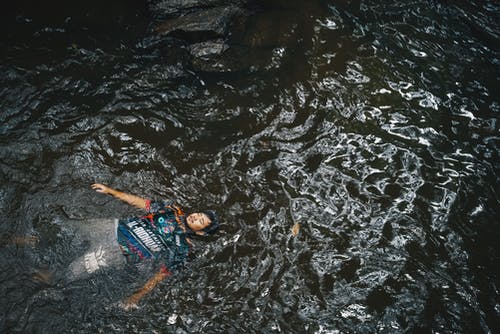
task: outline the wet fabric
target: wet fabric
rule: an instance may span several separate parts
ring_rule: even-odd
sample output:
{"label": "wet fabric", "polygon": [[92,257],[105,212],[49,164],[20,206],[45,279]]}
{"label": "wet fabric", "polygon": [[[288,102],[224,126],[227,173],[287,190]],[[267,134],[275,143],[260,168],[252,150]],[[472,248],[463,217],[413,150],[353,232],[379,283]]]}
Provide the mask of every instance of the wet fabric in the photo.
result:
{"label": "wet fabric", "polygon": [[189,245],[185,225],[185,216],[181,209],[170,201],[148,201],[147,206],[148,214],[141,217],[133,217],[128,219],[120,220],[118,224],[117,233],[118,243],[123,254],[127,258],[127,262],[136,262],[147,259],[159,261],[170,270],[175,269],[181,265],[186,259],[189,252]]}
{"label": "wet fabric", "polygon": [[117,245],[117,239],[116,230],[118,223],[118,219],[96,219],[84,221],[71,222],[71,227],[75,232],[78,239],[82,245],[86,245],[84,254],[80,256],[69,265],[67,273],[67,277],[71,280],[84,278],[90,274],[110,268],[117,269],[122,268],[125,263],[125,259]]}

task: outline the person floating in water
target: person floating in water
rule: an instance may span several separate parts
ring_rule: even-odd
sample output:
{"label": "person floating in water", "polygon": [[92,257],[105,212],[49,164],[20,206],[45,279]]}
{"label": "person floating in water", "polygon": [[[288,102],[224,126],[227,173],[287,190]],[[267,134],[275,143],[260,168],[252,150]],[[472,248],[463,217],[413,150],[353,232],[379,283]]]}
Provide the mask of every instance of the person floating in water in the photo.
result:
{"label": "person floating in water", "polygon": [[[90,186],[97,192],[110,195],[140,209],[145,210],[147,214],[143,216],[124,219],[115,221],[114,233],[100,233],[101,239],[92,250],[75,262],[77,265],[73,268],[84,268],[85,273],[90,273],[106,266],[114,262],[122,260],[124,255],[127,263],[133,263],[146,260],[157,261],[161,263],[159,272],[147,282],[144,286],[125,301],[125,308],[134,307],[146,293],[153,289],[155,285],[170,275],[185,262],[191,247],[191,235],[209,235],[215,232],[219,226],[218,218],[214,211],[206,211],[185,215],[181,208],[171,201],[154,201],[129,194],[113,189],[103,184],[97,183]],[[114,238],[115,250],[109,251],[109,244],[113,243]],[[117,253],[118,246],[121,251],[121,259],[117,259]]]}

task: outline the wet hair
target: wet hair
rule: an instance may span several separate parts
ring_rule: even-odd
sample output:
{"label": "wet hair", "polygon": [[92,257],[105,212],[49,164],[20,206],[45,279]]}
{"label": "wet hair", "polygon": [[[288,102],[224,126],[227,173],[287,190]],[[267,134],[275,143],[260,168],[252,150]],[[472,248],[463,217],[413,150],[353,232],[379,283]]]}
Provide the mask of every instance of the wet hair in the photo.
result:
{"label": "wet hair", "polygon": [[204,214],[208,216],[211,222],[212,223],[200,231],[204,233],[204,235],[210,235],[214,233],[219,227],[220,224],[217,216],[215,212],[216,211],[208,210],[207,211],[203,211]]}

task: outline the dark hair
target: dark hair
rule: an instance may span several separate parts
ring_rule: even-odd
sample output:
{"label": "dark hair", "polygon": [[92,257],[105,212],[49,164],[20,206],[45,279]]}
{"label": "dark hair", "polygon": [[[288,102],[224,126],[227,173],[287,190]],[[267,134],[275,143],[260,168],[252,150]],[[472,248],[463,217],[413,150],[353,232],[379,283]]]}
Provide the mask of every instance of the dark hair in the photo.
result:
{"label": "dark hair", "polygon": [[203,231],[204,235],[210,235],[214,233],[219,227],[219,221],[217,216],[215,212],[211,210],[203,211],[203,213],[207,215],[209,218],[211,222],[210,225],[209,225],[202,230],[201,231],[202,233]]}

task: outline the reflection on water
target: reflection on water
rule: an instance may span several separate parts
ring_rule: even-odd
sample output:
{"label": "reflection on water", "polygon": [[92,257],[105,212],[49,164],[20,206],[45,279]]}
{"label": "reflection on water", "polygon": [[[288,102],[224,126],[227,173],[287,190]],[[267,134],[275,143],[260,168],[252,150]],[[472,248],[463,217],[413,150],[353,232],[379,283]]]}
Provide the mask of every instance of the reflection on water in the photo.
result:
{"label": "reflection on water", "polygon": [[[233,25],[226,51],[213,60],[192,60],[184,41],[173,38],[153,39],[146,28],[149,17],[133,2],[111,10],[109,23],[87,7],[90,19],[75,24],[20,9],[4,24],[10,32],[2,38],[0,110],[1,225],[1,328],[7,332],[129,331],[134,332],[357,332],[496,332],[499,313],[498,298],[498,163],[498,5],[492,1],[473,4],[388,3],[373,1],[312,2],[257,4],[251,16]],[[148,272],[115,270],[70,283],[60,273],[85,250],[83,245],[75,247],[75,234],[69,222],[134,215],[136,211],[91,191],[89,184],[100,181],[143,196],[175,198],[188,209],[217,208],[224,222],[217,239],[196,241],[196,255],[188,267],[157,287],[137,311],[125,312],[116,305],[149,278]]]}

